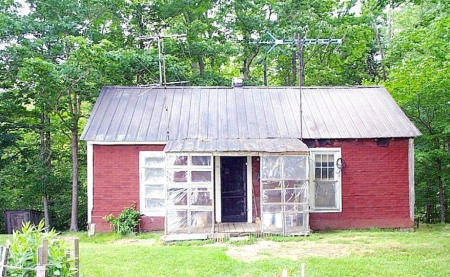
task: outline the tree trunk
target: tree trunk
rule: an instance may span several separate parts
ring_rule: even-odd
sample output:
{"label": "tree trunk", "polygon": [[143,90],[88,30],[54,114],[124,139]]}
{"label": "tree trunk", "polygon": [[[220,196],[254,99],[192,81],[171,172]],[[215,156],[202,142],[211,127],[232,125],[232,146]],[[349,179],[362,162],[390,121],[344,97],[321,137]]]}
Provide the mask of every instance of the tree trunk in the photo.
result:
{"label": "tree trunk", "polygon": [[439,177],[439,195],[440,213],[440,221],[441,223],[445,223],[445,204],[444,191],[443,182],[441,177]]}
{"label": "tree trunk", "polygon": [[44,211],[44,223],[46,228],[50,228],[50,220],[49,211],[48,198],[46,194],[44,194],[42,198]]}
{"label": "tree trunk", "polygon": [[50,221],[48,201],[47,181],[49,173],[51,169],[51,157],[50,159],[51,153],[50,148],[51,142],[50,140],[51,136],[50,132],[46,130],[46,126],[50,126],[50,119],[46,116],[45,111],[42,111],[40,115],[40,122],[41,126],[40,135],[40,158],[42,165],[42,171],[40,176],[42,188],[42,196],[44,215],[44,223],[46,228],[50,228]]}
{"label": "tree trunk", "polygon": [[[72,203],[71,218],[70,231],[74,231],[74,232],[78,231],[78,128],[76,127],[72,129],[72,137],[71,141],[72,151],[72,168],[73,172],[72,179]],[[78,127],[78,123],[77,123],[73,125]]]}
{"label": "tree trunk", "polygon": [[200,76],[204,76],[204,66],[205,68],[204,64],[203,57],[202,55],[198,55],[198,62],[199,66]]}

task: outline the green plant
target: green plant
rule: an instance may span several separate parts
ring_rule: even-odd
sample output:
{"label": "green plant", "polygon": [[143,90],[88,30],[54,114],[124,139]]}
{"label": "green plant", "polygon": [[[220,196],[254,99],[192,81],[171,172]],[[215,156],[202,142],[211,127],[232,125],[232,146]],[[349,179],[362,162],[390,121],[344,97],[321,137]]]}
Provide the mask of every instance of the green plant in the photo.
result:
{"label": "green plant", "polygon": [[130,207],[125,207],[120,214],[116,217],[112,214],[106,215],[108,216],[103,217],[104,220],[112,224],[115,232],[120,235],[132,234],[137,231],[137,227],[138,227],[141,220],[139,211],[136,210],[136,204],[134,201]]}
{"label": "green plant", "polygon": [[74,276],[77,270],[75,267],[75,260],[71,257],[67,256],[68,252],[68,246],[65,240],[56,239],[58,235],[55,230],[47,231],[45,230],[43,220],[36,226],[28,222],[24,223],[21,231],[14,231],[12,241],[8,241],[10,252],[9,251],[8,265],[23,268],[21,269],[9,269],[7,272],[7,276],[12,277],[22,277],[35,276],[37,272],[30,270],[36,268],[38,256],[37,253],[44,240],[48,240],[48,251],[47,276],[63,276],[65,277]]}

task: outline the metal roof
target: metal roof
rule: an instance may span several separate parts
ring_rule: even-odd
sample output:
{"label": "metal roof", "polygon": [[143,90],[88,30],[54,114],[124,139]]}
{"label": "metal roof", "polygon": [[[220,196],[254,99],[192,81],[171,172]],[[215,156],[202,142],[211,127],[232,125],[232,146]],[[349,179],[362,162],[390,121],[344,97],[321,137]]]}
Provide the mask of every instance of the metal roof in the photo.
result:
{"label": "metal roof", "polygon": [[[298,87],[242,87],[238,88],[222,87],[169,87],[165,89],[161,87],[106,87],[101,91],[80,139],[96,142],[111,142],[146,143],[171,141],[167,149],[177,149],[182,145],[197,143],[200,148],[213,150],[228,149],[242,150],[247,148],[251,149],[251,144],[271,145],[275,152],[274,139],[349,139],[372,138],[415,137],[421,134],[411,122],[383,87],[320,87],[316,88],[306,87],[302,88],[302,132],[300,132],[300,95]],[[288,141],[278,141],[277,145],[289,145]]]}
{"label": "metal roof", "polygon": [[258,152],[302,154],[307,154],[309,151],[308,147],[299,139],[294,139],[275,138],[271,139],[209,139],[205,140],[199,139],[171,140],[168,141],[164,150],[166,152],[213,152]]}

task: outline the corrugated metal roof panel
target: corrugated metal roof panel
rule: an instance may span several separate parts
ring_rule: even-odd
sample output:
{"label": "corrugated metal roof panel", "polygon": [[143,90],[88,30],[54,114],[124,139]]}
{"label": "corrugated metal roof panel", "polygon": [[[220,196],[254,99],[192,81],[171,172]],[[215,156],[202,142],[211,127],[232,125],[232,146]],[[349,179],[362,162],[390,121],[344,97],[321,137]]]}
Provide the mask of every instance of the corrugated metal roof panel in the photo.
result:
{"label": "corrugated metal roof panel", "polygon": [[217,139],[209,140],[195,139],[173,140],[169,140],[166,145],[164,151],[169,153],[196,152],[200,153],[205,152],[209,153],[214,152],[253,152],[276,153],[288,153],[305,154],[309,152],[308,147],[303,142],[298,139],[288,139],[278,138],[276,139]]}
{"label": "corrugated metal roof panel", "polygon": [[[159,142],[169,140],[199,139],[211,142],[217,149],[242,148],[233,144],[235,139],[247,139],[246,143],[254,143],[251,139],[296,139],[301,137],[305,139],[348,139],[369,138],[412,137],[420,135],[419,131],[410,121],[383,87],[356,87],[302,88],[302,124],[300,124],[300,95],[298,87],[254,87],[232,88],[185,87],[153,88],[131,87],[105,87],[100,94],[82,135],[82,139],[90,141],[127,142]],[[304,127],[300,133],[300,125]],[[165,123],[168,117],[169,124]]]}

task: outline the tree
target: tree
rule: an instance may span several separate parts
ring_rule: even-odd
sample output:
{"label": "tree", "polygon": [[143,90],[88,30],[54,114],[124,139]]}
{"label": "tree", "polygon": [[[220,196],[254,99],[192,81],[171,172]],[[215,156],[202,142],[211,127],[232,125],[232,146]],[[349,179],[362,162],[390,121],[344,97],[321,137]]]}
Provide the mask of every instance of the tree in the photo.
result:
{"label": "tree", "polygon": [[[416,140],[417,173],[416,180],[417,188],[420,193],[417,198],[417,211],[425,215],[428,222],[433,221],[432,214],[433,207],[438,207],[439,221],[443,223],[447,221],[448,205],[446,193],[450,184],[450,146],[450,129],[448,124],[450,116],[450,108],[448,104],[450,97],[450,73],[450,65],[447,57],[450,50],[448,43],[450,37],[447,30],[450,26],[450,20],[446,11],[433,3],[425,3],[419,6],[408,6],[397,15],[401,30],[397,35],[392,38],[392,47],[388,53],[387,58],[391,68],[390,80],[386,85],[407,114],[424,134]],[[439,195],[438,199],[434,199],[434,195]]]}

